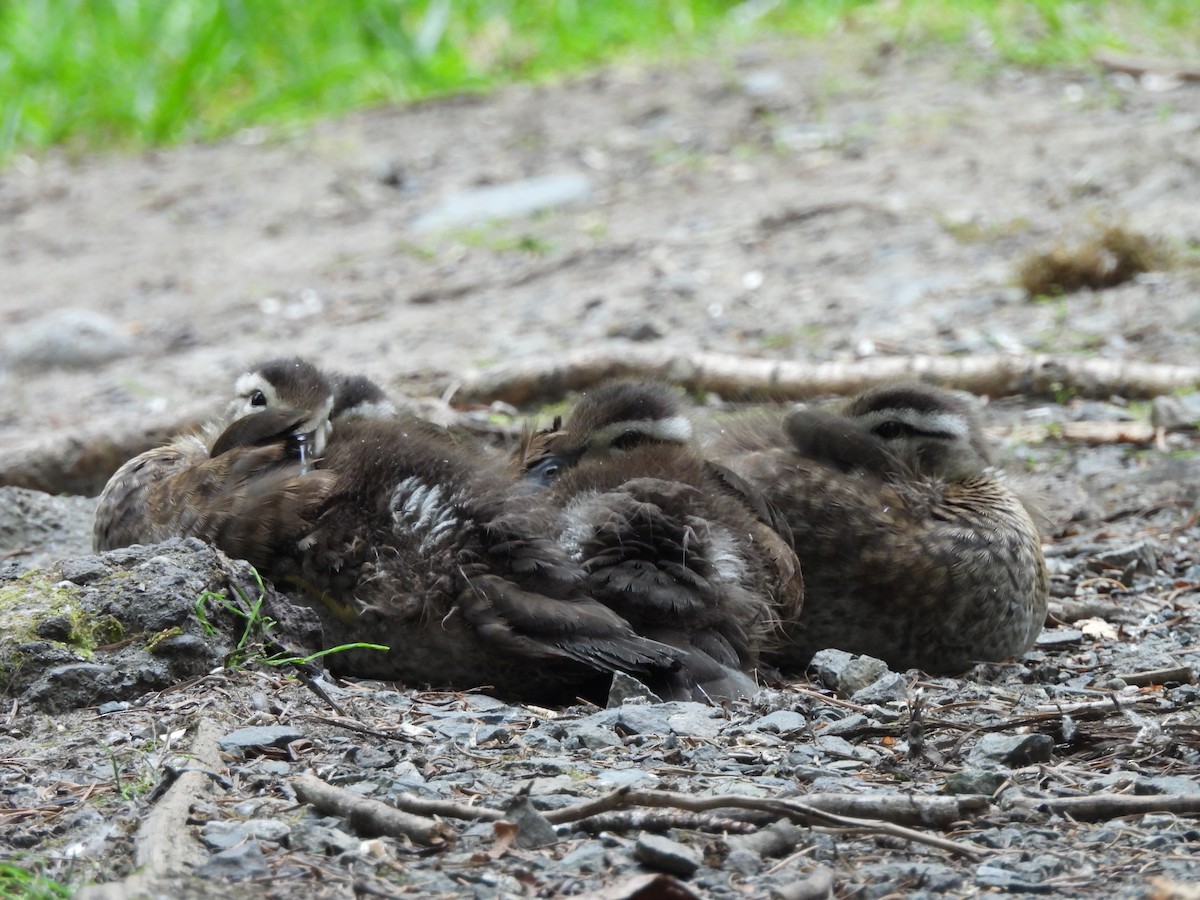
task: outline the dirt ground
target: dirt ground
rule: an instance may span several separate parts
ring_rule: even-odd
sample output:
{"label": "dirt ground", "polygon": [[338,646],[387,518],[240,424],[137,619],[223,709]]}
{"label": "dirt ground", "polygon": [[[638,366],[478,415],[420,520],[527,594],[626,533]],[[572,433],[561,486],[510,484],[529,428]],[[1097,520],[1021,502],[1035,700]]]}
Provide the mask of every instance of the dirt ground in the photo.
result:
{"label": "dirt ground", "polygon": [[[249,363],[277,354],[304,354],[330,368],[367,372],[394,390],[420,395],[465,372],[504,361],[547,358],[574,348],[638,345],[805,361],[869,359],[904,354],[1049,353],[1184,364],[1196,362],[1200,270],[1188,257],[1200,243],[1200,84],[1081,72],[1031,73],[997,64],[986,53],[916,56],[873,42],[838,39],[825,45],[768,43],[668,68],[625,66],[554,85],[356,114],[283,135],[250,131],[218,144],[123,156],[18,160],[0,175],[0,455],[45,436],[127,424],[219,395]],[[1122,401],[1060,405],[1055,398],[997,398],[991,416],[1009,465],[1040,498],[1059,600],[1096,599],[1091,579],[1134,564],[1092,565],[1110,549],[1149,540],[1157,547],[1123,641],[1184,621],[1167,656],[1195,668],[1197,563],[1195,508],[1200,482],[1191,436],[1177,433],[1168,445],[1028,443],[1021,428],[1084,419],[1113,423],[1147,411]],[[1027,254],[1087,238],[1114,222],[1174,246],[1179,264],[1110,289],[1036,301],[1015,286],[1015,271]],[[522,217],[428,231],[413,224],[459,192],[567,172],[586,177],[588,190],[572,204]],[[951,890],[1146,895],[1153,874],[1187,880],[1196,870],[1156,863],[1152,846],[1105,866],[998,881],[981,868]],[[15,758],[56,730],[75,754],[97,727],[93,713],[21,720],[14,706],[2,755]],[[1176,751],[1137,756],[1144,768],[1195,776],[1195,690],[1170,700]],[[220,682],[226,724],[263,707],[261,680],[236,674]],[[870,886],[918,883],[848,875],[842,868],[838,893],[879,896]],[[1072,637],[1052,665],[1079,676],[1090,664]],[[590,887],[543,880],[539,889],[518,876],[514,888],[549,896]],[[127,860],[80,865],[89,877],[114,877],[130,868]],[[193,692],[161,717],[175,725],[197,704],[215,712]],[[1197,838],[1193,822],[1166,856],[1185,861]],[[334,896],[362,886],[344,871],[321,889]],[[1107,651],[1089,662],[1123,672],[1121,655]],[[1111,619],[1129,594],[1101,597]],[[283,886],[313,877],[309,869],[280,877]],[[892,858],[902,851],[884,842],[871,851]],[[1094,629],[1082,640],[1103,643],[1108,632]],[[127,825],[143,814],[122,804]]]}

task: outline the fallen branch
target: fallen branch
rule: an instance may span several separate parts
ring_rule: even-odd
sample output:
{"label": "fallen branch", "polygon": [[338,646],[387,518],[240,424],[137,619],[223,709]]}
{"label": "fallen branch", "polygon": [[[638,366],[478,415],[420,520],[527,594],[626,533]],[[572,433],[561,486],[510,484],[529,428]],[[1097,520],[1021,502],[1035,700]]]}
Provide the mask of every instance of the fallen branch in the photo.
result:
{"label": "fallen branch", "polygon": [[1162,76],[1176,78],[1180,80],[1200,80],[1200,63],[1192,61],[1129,56],[1108,52],[1098,52],[1093,57],[1094,61],[1105,69],[1139,77],[1150,73]]}
{"label": "fallen branch", "polygon": [[680,829],[721,834],[747,835],[756,831],[758,826],[742,820],[702,813],[675,810],[669,811],[625,810],[599,814],[576,821],[573,826],[576,830],[594,834],[605,832],[618,833],[632,831],[664,832],[673,829]]}
{"label": "fallen branch", "polygon": [[1068,816],[1079,821],[1100,821],[1124,816],[1157,813],[1166,813],[1178,815],[1200,815],[1200,795],[1149,795],[1099,794],[1094,795],[1060,798],[1016,798],[1005,802],[1006,808],[1035,809]]}
{"label": "fallen branch", "polygon": [[113,472],[127,460],[145,451],[164,444],[177,435],[197,430],[216,411],[211,402],[151,418],[117,418],[80,431],[55,433],[7,448],[0,455],[0,485],[22,487],[46,492],[93,496],[99,493]]}
{"label": "fallen branch", "polygon": [[[566,824],[606,812],[638,806],[681,809],[694,812],[704,812],[719,809],[743,809],[765,812],[808,824],[818,823],[888,835],[938,848],[957,855],[977,859],[980,855],[976,849],[956,842],[922,833],[898,824],[896,820],[944,826],[960,819],[968,812],[986,807],[987,799],[980,797],[934,797],[822,794],[807,795],[803,801],[749,797],[742,795],[689,795],[674,792],[621,788],[599,798],[548,812],[544,815],[551,824]],[[885,817],[873,819],[857,818],[863,814]]]}
{"label": "fallen branch", "polygon": [[315,776],[306,774],[290,779],[289,783],[300,800],[311,805],[321,812],[338,816],[346,820],[354,830],[364,835],[375,836],[407,837],[418,843],[428,846],[440,846],[454,841],[455,832],[449,825],[432,819],[410,814],[383,803],[328,784]]}
{"label": "fallen branch", "polygon": [[122,880],[83,888],[75,896],[84,900],[116,900],[128,897],[174,895],[167,879],[183,876],[206,859],[208,854],[193,835],[187,821],[193,805],[206,799],[211,779],[208,773],[221,768],[218,744],[222,729],[211,719],[201,719],[188,754],[194,764],[179,775],[139,825],[135,843],[135,873]]}
{"label": "fallen branch", "polygon": [[850,362],[807,363],[708,353],[679,353],[663,347],[608,347],[573,351],[550,359],[524,360],[466,372],[456,383],[455,400],[477,402],[500,400],[517,405],[558,398],[616,377],[644,377],[670,380],[695,391],[710,391],[732,400],[797,400],[825,394],[854,394],[872,385],[903,379],[916,379],[990,396],[1019,394],[1053,396],[1064,391],[1086,396],[1148,398],[1200,385],[1200,368],[1091,358],[1061,358],[1044,355],[949,357],[922,356],[882,357]]}

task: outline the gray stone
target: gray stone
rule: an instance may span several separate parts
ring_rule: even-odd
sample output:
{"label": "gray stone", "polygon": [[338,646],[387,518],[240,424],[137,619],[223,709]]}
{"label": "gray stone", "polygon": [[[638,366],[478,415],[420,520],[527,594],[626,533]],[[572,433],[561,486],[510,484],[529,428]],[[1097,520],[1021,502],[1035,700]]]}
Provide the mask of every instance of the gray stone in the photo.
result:
{"label": "gray stone", "polygon": [[70,559],[64,559],[59,566],[63,579],[82,586],[87,584],[109,573],[110,569],[107,563],[100,556],[86,556]]}
{"label": "gray stone", "polygon": [[779,71],[770,69],[761,69],[745,73],[740,80],[740,86],[743,92],[752,97],[767,97],[783,92],[787,82]]}
{"label": "gray stone", "polygon": [[356,747],[349,754],[351,761],[359,767],[367,769],[378,769],[392,766],[395,760],[394,756],[389,752],[369,747]]}
{"label": "gray stone", "polygon": [[963,884],[964,880],[963,876],[950,867],[940,862],[904,862],[868,864],[856,867],[858,874],[870,883],[889,884],[918,884],[926,891],[940,895],[958,890]]}
{"label": "gray stone", "polygon": [[1156,428],[1172,430],[1196,428],[1200,420],[1200,393],[1192,393],[1187,395],[1175,396],[1164,395],[1157,397],[1152,401],[1150,417],[1151,424]]}
{"label": "gray stone", "polygon": [[222,879],[242,881],[267,875],[269,871],[266,861],[257,843],[251,841],[229,849],[223,850],[213,855],[210,859],[195,870],[195,875],[203,880]]}
{"label": "gray stone", "polygon": [[735,848],[728,853],[724,861],[724,868],[737,874],[744,878],[759,874],[765,866],[760,855],[746,848]]}
{"label": "gray stone", "polygon": [[622,338],[636,342],[647,342],[661,339],[665,333],[665,326],[646,319],[636,319],[630,321],[617,323],[608,330],[609,337]]}
{"label": "gray stone", "polygon": [[1132,566],[1132,571],[1144,574],[1153,574],[1157,569],[1161,548],[1150,540],[1141,540],[1136,542],[1097,553],[1089,560],[1089,567],[1098,571],[1117,569],[1124,571]]}
{"label": "gray stone", "polygon": [[822,755],[831,757],[835,759],[851,761],[862,763],[875,763],[878,759],[878,755],[868,747],[855,745],[840,737],[821,733],[816,736],[814,743]]}
{"label": "gray stone", "polygon": [[[6,486],[0,488],[0,559],[11,553],[16,554],[7,562],[21,571],[46,567],[65,557],[91,554],[91,531],[97,502],[95,498],[59,496],[25,488]],[[69,569],[61,577],[74,582]],[[94,560],[98,558],[88,555],[85,559]]]}
{"label": "gray stone", "polygon": [[592,182],[587,176],[577,173],[560,173],[480,188],[452,195],[436,207],[414,220],[410,227],[415,232],[431,232],[526,216],[540,211],[588,201],[592,192]]}
{"label": "gray stone", "polygon": [[201,831],[201,840],[207,846],[216,850],[226,850],[244,843],[249,839],[249,833],[242,823],[222,820],[206,822]]}
{"label": "gray stone", "polygon": [[589,841],[573,851],[565,855],[559,860],[551,864],[551,870],[570,874],[586,872],[600,872],[605,870],[608,866],[607,856],[608,852],[602,844],[594,841]]}
{"label": "gray stone", "polygon": [[328,853],[339,854],[354,849],[360,841],[337,828],[310,821],[301,821],[291,827],[289,837],[290,848],[322,854]]}
{"label": "gray stone", "polygon": [[858,731],[871,725],[871,720],[863,713],[852,713],[825,726],[819,733],[823,736],[842,735]]}
{"label": "gray stone", "polygon": [[944,791],[949,794],[992,795],[1006,779],[1007,775],[999,771],[974,768],[967,768],[949,775],[944,784]]}
{"label": "gray stone", "polygon": [[882,704],[906,700],[908,693],[908,679],[900,673],[887,672],[868,685],[854,692],[850,697],[853,702],[866,705],[871,704]]}
{"label": "gray stone", "polygon": [[1048,735],[1036,734],[1011,735],[999,733],[988,733],[981,737],[968,755],[974,764],[999,764],[1011,767],[1018,767],[1050,761],[1054,743],[1053,738]]}
{"label": "gray stone", "polygon": [[642,833],[638,838],[633,853],[635,859],[653,869],[686,878],[691,876],[700,866],[701,859],[698,853],[689,847],[660,835]]}
{"label": "gray stone", "polygon": [[776,710],[752,722],[749,727],[758,731],[764,731],[784,735],[803,730],[807,726],[807,722],[803,715],[798,712],[790,710]]}
{"label": "gray stone", "polygon": [[571,729],[571,741],[573,745],[592,750],[601,750],[605,748],[621,745],[622,741],[613,729],[592,725],[582,725]]}
{"label": "gray stone", "polygon": [[559,839],[554,828],[541,813],[532,806],[528,795],[522,794],[510,804],[505,814],[507,820],[518,826],[519,830],[515,841],[518,847],[525,849],[534,849],[554,843]]}
{"label": "gray stone", "polygon": [[656,776],[639,768],[617,768],[604,769],[595,775],[595,782],[608,788],[617,788],[635,785],[639,785],[643,787],[652,787],[658,784],[660,779]]}
{"label": "gray stone", "polygon": [[867,656],[856,656],[845,651],[829,648],[817,652],[810,663],[810,668],[815,671],[822,684],[836,691],[839,696],[845,698],[866,687],[884,676],[890,670],[883,661]]}
{"label": "gray stone", "polygon": [[1084,638],[1083,632],[1073,628],[1046,628],[1036,637],[1036,643],[1039,648],[1055,648],[1068,646],[1082,642]]}
{"label": "gray stone", "polygon": [[83,309],[62,309],[24,325],[9,328],[3,345],[5,357],[10,365],[17,369],[86,368],[128,355],[134,347],[133,341],[113,319],[94,311]]}
{"label": "gray stone", "polygon": [[252,750],[256,748],[284,747],[289,743],[304,737],[303,733],[296,729],[288,726],[252,726],[234,731],[221,738],[218,743],[221,749],[227,752]]}
{"label": "gray stone", "polygon": [[610,708],[619,707],[631,700],[638,700],[656,703],[662,703],[663,699],[657,695],[647,686],[639,680],[626,673],[617,671],[613,675],[606,706]]}

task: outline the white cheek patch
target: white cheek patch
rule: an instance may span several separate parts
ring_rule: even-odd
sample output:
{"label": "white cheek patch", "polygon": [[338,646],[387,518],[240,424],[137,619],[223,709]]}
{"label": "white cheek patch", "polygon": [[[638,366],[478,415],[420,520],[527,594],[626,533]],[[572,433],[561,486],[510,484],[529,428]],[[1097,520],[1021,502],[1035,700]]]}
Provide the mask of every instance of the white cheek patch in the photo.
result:
{"label": "white cheek patch", "polygon": [[229,406],[228,411],[230,418],[237,418],[246,414],[261,410],[265,407],[251,405],[250,398],[256,391],[261,391],[266,399],[266,407],[281,407],[279,395],[275,388],[260,372],[249,372],[239,377],[235,383],[234,390],[236,396]]}

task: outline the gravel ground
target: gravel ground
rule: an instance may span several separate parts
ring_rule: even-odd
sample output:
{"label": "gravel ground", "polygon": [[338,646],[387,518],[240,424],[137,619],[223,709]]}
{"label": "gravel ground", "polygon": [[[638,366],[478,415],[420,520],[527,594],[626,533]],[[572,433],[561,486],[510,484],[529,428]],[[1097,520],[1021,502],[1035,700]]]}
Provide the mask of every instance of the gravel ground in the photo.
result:
{"label": "gravel ground", "polygon": [[[665,70],[616,69],[570,83],[354,116],[301,133],[121,158],[22,160],[0,176],[1,446],[11,459],[32,441],[65,440],[89,428],[112,432],[218,395],[246,362],[280,352],[307,354],[330,368],[362,370],[411,395],[490,362],[547,360],[570,348],[656,347],[798,361],[867,361],[911,353],[1041,352],[1192,365],[1199,277],[1185,250],[1200,241],[1200,87],[1081,73],[1028,74],[977,59],[910,58],[886,47],[852,42],[745,48],[720,61]],[[1200,878],[1197,685],[1200,573],[1193,398],[1058,397],[994,397],[987,416],[1012,478],[1041,510],[1054,597],[1040,646],[1021,660],[938,680],[828,653],[808,672],[725,708],[644,701],[636,684],[616,684],[610,706],[542,709],[404,686],[329,684],[234,653],[240,622],[212,607],[213,635],[196,629],[196,594],[249,584],[244,566],[191,543],[89,557],[90,500],[0,488],[0,614],[11,637],[16,616],[75,601],[115,618],[124,630],[87,658],[70,650],[72,616],[42,617],[35,647],[5,673],[11,702],[0,722],[0,855],[74,886],[135,878],[84,896],[329,896],[372,895],[669,897],[982,894],[1191,897]],[[1177,264],[1112,288],[1033,302],[1012,281],[1025,255],[1089,237],[1109,222],[1172,243]],[[409,809],[420,821],[379,822],[346,806],[370,799]],[[274,613],[303,644],[305,618],[267,588]],[[178,627],[164,649],[143,636]]]}

